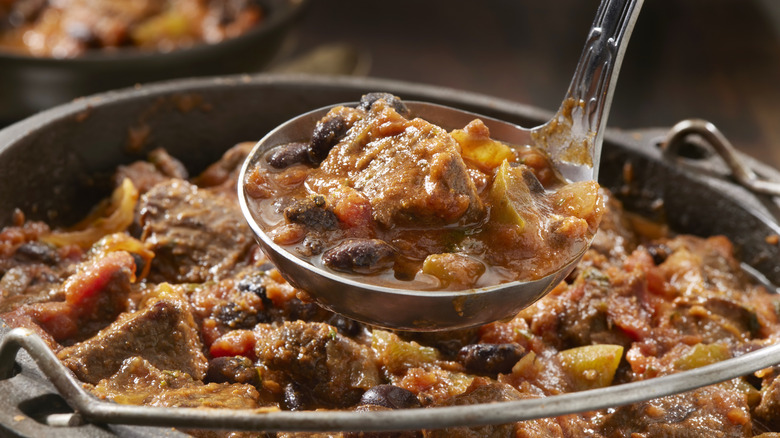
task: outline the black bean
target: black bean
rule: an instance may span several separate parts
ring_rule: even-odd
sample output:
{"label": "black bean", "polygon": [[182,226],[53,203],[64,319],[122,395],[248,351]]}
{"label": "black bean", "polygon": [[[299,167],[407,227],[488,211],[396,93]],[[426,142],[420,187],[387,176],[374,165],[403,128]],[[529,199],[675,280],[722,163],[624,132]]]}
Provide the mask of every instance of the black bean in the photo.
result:
{"label": "black bean", "polygon": [[264,275],[260,274],[261,275],[256,275],[244,277],[238,282],[237,287],[239,291],[252,293],[258,295],[260,298],[265,299],[267,298],[266,293],[266,289],[264,283],[263,284]]}
{"label": "black bean", "polygon": [[311,403],[310,396],[305,392],[303,387],[298,384],[293,382],[286,385],[284,388],[283,396],[281,406],[284,410],[293,411],[297,411],[306,410]]}
{"label": "black bean", "polygon": [[26,242],[17,248],[14,254],[14,259],[23,262],[37,262],[52,265],[56,264],[59,260],[59,256],[54,248],[40,242]]}
{"label": "black bean", "polygon": [[408,390],[391,384],[381,384],[373,387],[367,390],[362,396],[360,400],[360,405],[373,405],[393,409],[398,409],[417,408],[422,406],[415,394]]}
{"label": "black bean", "polygon": [[248,329],[252,328],[259,323],[267,321],[266,315],[262,313],[258,313],[256,309],[248,308],[243,308],[234,302],[229,302],[215,309],[213,313],[216,320],[233,329]]}
{"label": "black bean", "polygon": [[256,385],[260,383],[259,374],[253,363],[249,358],[242,356],[236,356],[232,357],[219,357],[211,359],[209,362],[206,375],[206,381],[217,383],[242,383]]}
{"label": "black bean", "polygon": [[358,335],[362,329],[362,324],[357,321],[351,319],[338,314],[334,314],[328,321],[328,325],[329,324],[337,328],[342,335],[350,337]]}
{"label": "black bean", "polygon": [[145,269],[147,261],[144,257],[139,254],[135,253],[130,253],[133,259],[136,267],[135,271],[135,275],[140,278]]}
{"label": "black bean", "polygon": [[331,230],[336,228],[338,224],[338,219],[333,211],[327,208],[324,197],[320,195],[315,195],[304,199],[297,200],[291,205],[284,209],[284,215],[287,220],[292,223],[298,223],[314,230]]}
{"label": "black bean", "polygon": [[[237,288],[239,291],[253,294],[260,298],[264,309],[267,310],[273,308],[273,301],[268,298],[266,288],[263,282],[264,274],[260,274],[242,278],[237,284]],[[262,317],[257,320],[264,320],[268,318]]]}
{"label": "black bean", "polygon": [[401,115],[405,116],[409,114],[409,110],[401,100],[401,99],[389,93],[378,92],[374,92],[363,95],[357,108],[369,111],[374,103],[378,100],[382,99],[386,102]]}
{"label": "black bean", "polygon": [[[267,296],[267,292],[263,280],[265,277],[265,273],[253,275],[242,278],[237,285],[237,289],[240,291],[254,294],[260,298],[263,304],[264,309],[269,309],[273,306],[273,302]],[[273,265],[269,265],[268,269],[274,268]],[[259,269],[264,270],[262,266]]]}
{"label": "black bean", "polygon": [[666,245],[658,243],[660,244],[650,244],[646,246],[647,251],[649,252],[652,257],[655,264],[659,265],[664,262],[673,251]]}
{"label": "black bean", "polygon": [[342,116],[332,116],[319,121],[316,125],[313,131],[311,140],[308,146],[308,157],[311,163],[318,165],[326,158],[332,148],[343,138],[347,131],[347,125]]}
{"label": "black bean", "polygon": [[282,169],[294,164],[303,163],[308,163],[309,159],[309,144],[304,142],[293,142],[274,148],[272,152],[268,155],[266,159],[270,166],[277,169]]}
{"label": "black bean", "polygon": [[323,254],[322,259],[323,263],[328,267],[334,270],[342,272],[368,274],[377,272],[392,266],[396,257],[396,252],[394,248],[384,241],[377,239],[355,239],[345,241],[328,250]]}
{"label": "black bean", "polygon": [[458,354],[458,361],[462,364],[470,371],[480,373],[488,374],[509,373],[514,365],[525,355],[525,349],[517,343],[507,343],[505,344],[472,344],[463,347]]}
{"label": "black bean", "polygon": [[286,318],[290,320],[298,320],[309,321],[319,319],[324,315],[326,311],[316,303],[312,302],[305,302],[295,298],[288,300],[285,304]]}

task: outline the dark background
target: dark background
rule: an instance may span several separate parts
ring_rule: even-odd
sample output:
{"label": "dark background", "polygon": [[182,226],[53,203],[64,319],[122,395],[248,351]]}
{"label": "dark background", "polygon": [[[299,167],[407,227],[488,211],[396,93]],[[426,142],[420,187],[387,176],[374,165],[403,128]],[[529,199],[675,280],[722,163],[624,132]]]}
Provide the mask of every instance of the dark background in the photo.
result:
{"label": "dark background", "polygon": [[[495,96],[553,111],[563,98],[597,7],[596,0],[484,0],[480,1],[398,0],[391,2],[348,0],[312,0],[292,37],[286,57],[299,57],[325,45],[340,45],[356,49],[363,64],[352,73],[437,85]],[[738,149],[778,168],[780,163],[780,0],[646,0],[630,42],[607,126],[614,128],[666,127],[686,118],[704,118],[716,124]]]}

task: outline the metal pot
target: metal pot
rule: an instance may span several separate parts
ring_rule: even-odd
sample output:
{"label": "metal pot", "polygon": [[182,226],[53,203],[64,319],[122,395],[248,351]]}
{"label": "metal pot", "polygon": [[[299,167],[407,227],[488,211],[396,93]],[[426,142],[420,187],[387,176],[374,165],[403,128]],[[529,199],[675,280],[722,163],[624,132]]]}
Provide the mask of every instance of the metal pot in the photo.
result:
{"label": "metal pot", "polygon": [[[69,224],[80,218],[88,208],[111,191],[104,181],[117,165],[143,158],[150,149],[163,146],[186,164],[192,174],[198,173],[236,142],[256,140],[278,124],[304,111],[337,102],[356,101],[366,92],[387,91],[409,100],[425,100],[455,106],[529,127],[544,122],[551,116],[545,111],[494,98],[453,90],[378,79],[259,75],[173,81],[91,96],[41,113],[0,130],[0,226],[9,225],[15,208],[21,209],[29,219],[41,219],[57,224]],[[599,183],[613,191],[631,211],[666,220],[674,231],[700,235],[724,234],[734,242],[740,256],[769,286],[780,284],[780,247],[767,237],[780,234],[778,202],[768,195],[760,195],[730,181],[727,168],[714,154],[690,142],[695,154],[666,160],[659,148],[669,129],[650,129],[632,132],[610,131],[606,134]],[[108,430],[89,425],[54,429],[33,419],[68,408],[25,354],[16,357],[23,372],[10,379],[0,380],[0,391],[9,395],[0,399],[0,422],[6,430],[25,436],[56,433],[60,436],[103,436],[109,434],[144,436],[176,433],[166,429],[111,426]],[[756,172],[766,178],[780,180],[779,172],[747,159]]]}
{"label": "metal pot", "polygon": [[214,44],[204,44],[167,53],[147,52],[129,48],[115,51],[94,51],[75,58],[61,59],[28,56],[0,51],[0,126],[73,99],[103,91],[132,86],[139,83],[186,77],[255,72],[269,63],[278,52],[287,34],[306,4],[305,0],[260,0],[267,15],[263,22],[243,35]]}

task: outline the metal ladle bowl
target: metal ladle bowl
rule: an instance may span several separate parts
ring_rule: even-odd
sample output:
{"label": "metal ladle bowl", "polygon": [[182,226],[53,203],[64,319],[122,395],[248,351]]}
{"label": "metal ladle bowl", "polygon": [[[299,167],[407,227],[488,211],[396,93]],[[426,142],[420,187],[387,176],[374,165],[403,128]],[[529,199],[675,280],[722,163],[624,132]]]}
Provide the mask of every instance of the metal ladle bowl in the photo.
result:
{"label": "metal ladle bowl", "polygon": [[[247,174],[268,150],[278,145],[310,138],[315,123],[337,104],[312,111],[289,120],[267,134],[251,151],[243,166],[239,177],[238,198],[243,213],[262,248],[286,279],[293,285],[306,291],[322,305],[330,310],[369,324],[401,330],[430,331],[466,328],[511,317],[546,294],[568,275],[581,258],[585,250],[554,272],[536,281],[515,281],[482,288],[457,291],[419,291],[385,287],[360,282],[310,264],[273,242],[258,223],[244,188]],[[492,138],[510,144],[535,146],[547,151],[556,167],[566,179],[572,182],[597,179],[603,133],[616,81],[627,43],[644,0],[602,0],[566,96],[554,117],[543,125],[530,129],[465,111],[424,102],[406,102],[411,114],[449,130],[463,127],[475,118],[480,118],[489,127]]]}

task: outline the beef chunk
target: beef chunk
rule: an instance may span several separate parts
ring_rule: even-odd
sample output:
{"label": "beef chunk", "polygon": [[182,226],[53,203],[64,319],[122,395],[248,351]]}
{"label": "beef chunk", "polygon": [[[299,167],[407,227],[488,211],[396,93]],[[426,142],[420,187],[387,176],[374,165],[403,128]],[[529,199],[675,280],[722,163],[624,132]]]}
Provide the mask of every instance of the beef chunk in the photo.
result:
{"label": "beef chunk", "polygon": [[370,202],[374,219],[388,228],[394,224],[445,224],[463,220],[474,220],[480,216],[484,207],[477,194],[476,188],[459,153],[459,145],[445,130],[420,119],[408,120],[401,116],[384,100],[380,99],[372,104],[370,111],[350,128],[343,140],[338,143],[310,178],[312,185],[323,190],[334,180],[346,181],[348,185],[362,192]]}
{"label": "beef chunk", "polygon": [[256,329],[256,354],[259,364],[274,373],[278,373],[289,381],[283,383],[296,382],[311,391],[310,395],[327,405],[335,407],[348,407],[358,402],[363,392],[379,383],[379,372],[370,349],[340,335],[335,327],[322,323],[311,323],[297,321],[276,325],[258,325]]}
{"label": "beef chunk", "polygon": [[618,408],[606,418],[603,431],[606,436],[627,437],[639,435],[649,438],[662,437],[687,437],[692,436],[737,437],[750,436],[749,410],[744,396],[728,390],[721,386],[711,386],[684,393]]}
{"label": "beef chunk", "polygon": [[253,363],[249,358],[242,356],[234,356],[232,357],[219,357],[212,359],[209,363],[206,375],[206,380],[215,383],[236,383],[259,384],[259,374]]}
{"label": "beef chunk", "polygon": [[148,361],[135,355],[123,361],[118,371],[108,378],[100,381],[92,391],[98,395],[109,398],[120,403],[170,407],[199,407],[241,409],[251,409],[259,407],[257,392],[253,386],[245,384],[211,383],[205,384],[178,370],[160,370]]}
{"label": "beef chunk", "polygon": [[150,190],[154,186],[171,178],[188,179],[188,172],[182,163],[171,156],[163,149],[159,148],[150,152],[148,161],[138,161],[128,165],[119,166],[114,176],[115,186],[119,186],[125,178],[129,178],[140,193],[144,193]]}
{"label": "beef chunk", "polygon": [[[509,385],[481,378],[476,378],[464,393],[446,400],[435,406],[450,406],[467,405],[496,402],[518,400],[523,398],[522,394]],[[426,437],[436,438],[441,437],[455,438],[476,437],[503,437],[514,436],[515,424],[507,424],[505,425],[491,425],[471,428],[465,427],[448,428],[448,429],[428,431]]]}
{"label": "beef chunk", "polygon": [[622,204],[612,194],[605,190],[600,191],[608,207],[602,217],[598,232],[595,235],[592,243],[591,248],[609,257],[613,260],[618,260],[624,257],[635,249],[637,245],[637,237],[627,217],[624,213]]}
{"label": "beef chunk", "polygon": [[[18,308],[16,313],[20,320],[32,321],[59,342],[70,343],[88,338],[112,322],[121,313],[127,310],[128,297],[131,292],[131,283],[135,269],[134,258],[126,251],[116,251],[103,255],[96,255],[91,259],[78,265],[75,272],[61,284],[57,284],[53,292],[65,301],[34,302],[46,300],[52,296],[33,293],[29,289],[22,295],[11,296],[0,299],[0,309],[4,310],[22,303],[29,303]],[[13,269],[3,277],[0,287],[5,286],[10,274],[14,274]],[[21,314],[27,314],[26,319]]]}
{"label": "beef chunk", "polygon": [[284,211],[284,216],[289,222],[302,224],[308,228],[315,230],[332,230],[336,228],[338,224],[338,219],[331,209],[326,205],[326,201],[324,197],[320,195],[315,195],[294,202],[291,206],[287,207]]}
{"label": "beef chunk", "polygon": [[771,428],[771,430],[780,430],[780,418],[777,413],[780,412],[780,378],[775,378],[772,382],[765,386],[762,392],[761,401],[754,411],[755,415],[762,423]]}
{"label": "beef chunk", "polygon": [[212,194],[182,180],[170,180],[153,188],[141,198],[140,208],[143,231],[142,240],[150,245],[155,254],[149,278],[157,282],[167,281],[174,283],[200,283],[221,278],[231,271],[252,244],[251,234],[237,206],[229,198]]}
{"label": "beef chunk", "polygon": [[192,316],[185,304],[169,300],[157,300],[145,308],[131,314],[125,314],[112,324],[88,340],[61,350],[58,356],[63,363],[73,371],[80,380],[95,384],[115,373],[121,367],[124,360],[134,356],[140,356],[161,370],[180,370],[196,379],[203,379],[207,368],[207,364]]}
{"label": "beef chunk", "polygon": [[[73,261],[67,257],[61,257],[56,248],[41,242],[37,240],[50,232],[49,227],[41,222],[25,222],[24,215],[17,209],[15,219],[19,226],[12,226],[0,229],[0,298],[0,312],[11,310],[24,303],[45,300],[50,291],[57,288],[63,277],[63,273]],[[35,296],[40,298],[31,298]]]}
{"label": "beef chunk", "polygon": [[215,191],[219,191],[231,197],[236,196],[236,184],[241,167],[245,159],[256,143],[254,142],[243,142],[237,144],[231,148],[216,162],[211,165],[202,173],[194,179],[194,183],[200,187],[208,187]]}

